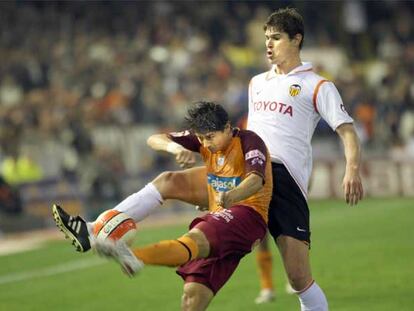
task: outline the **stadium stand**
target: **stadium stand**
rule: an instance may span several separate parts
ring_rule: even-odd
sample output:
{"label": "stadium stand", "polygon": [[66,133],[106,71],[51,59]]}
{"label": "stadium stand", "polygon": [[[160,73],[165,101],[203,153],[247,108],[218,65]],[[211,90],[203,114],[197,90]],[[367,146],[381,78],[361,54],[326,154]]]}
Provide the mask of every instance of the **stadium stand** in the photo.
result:
{"label": "stadium stand", "polygon": [[[130,191],[131,180],[138,180],[142,174],[148,175],[151,167],[162,169],[174,167],[171,160],[153,153],[144,145],[148,134],[164,129],[179,127],[186,105],[201,98],[222,102],[235,121],[243,117],[246,109],[248,77],[263,70],[267,65],[263,49],[264,42],[261,23],[269,12],[278,6],[272,2],[199,2],[195,11],[193,2],[126,2],[121,5],[115,1],[79,2],[53,2],[18,1],[0,3],[0,73],[0,160],[2,164],[2,174],[7,182],[7,161],[21,159],[32,161],[39,171],[34,179],[11,182],[26,198],[37,191],[46,191],[43,185],[55,180],[56,186],[63,180],[68,180],[67,186],[75,181],[79,208],[90,202],[96,207],[101,202],[115,202]],[[321,74],[334,81],[341,93],[347,109],[355,119],[366,157],[390,158],[402,162],[414,158],[414,83],[411,77],[414,71],[414,50],[413,5],[409,2],[323,2],[284,1],[283,5],[297,6],[307,22],[303,58],[313,61]],[[334,160],[341,146],[326,124],[320,122],[314,143],[315,159]],[[37,182],[38,189],[28,193],[27,182]],[[74,193],[62,186],[64,197]],[[330,189],[326,196],[336,192]]]}

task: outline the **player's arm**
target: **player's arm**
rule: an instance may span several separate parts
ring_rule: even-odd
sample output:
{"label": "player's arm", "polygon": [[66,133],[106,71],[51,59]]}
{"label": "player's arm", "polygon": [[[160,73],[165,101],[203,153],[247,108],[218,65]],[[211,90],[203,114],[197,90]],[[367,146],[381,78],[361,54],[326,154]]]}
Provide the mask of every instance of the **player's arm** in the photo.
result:
{"label": "player's arm", "polygon": [[229,208],[235,203],[243,200],[248,198],[256,193],[262,189],[264,182],[263,177],[255,173],[252,173],[246,177],[238,186],[231,190],[226,192],[220,192],[217,198],[217,204],[225,208]]}
{"label": "player's arm", "polygon": [[196,161],[194,153],[190,150],[186,148],[181,144],[174,141],[171,135],[167,134],[154,134],[147,139],[147,144],[153,149],[159,151],[165,151],[175,155],[176,161],[182,168],[188,168],[194,166]]}
{"label": "player's arm", "polygon": [[315,108],[319,113],[338,134],[343,142],[346,161],[346,166],[345,175],[343,181],[343,189],[346,202],[353,205],[363,198],[363,190],[361,180],[359,173],[360,163],[360,143],[352,123],[353,119],[347,113],[341,97],[335,85],[331,82],[322,80],[315,89],[314,97],[314,104]]}
{"label": "player's arm", "polygon": [[242,151],[244,155],[244,168],[246,176],[240,184],[235,188],[224,193],[220,193],[217,197],[218,203],[223,203],[221,205],[226,208],[231,207],[233,204],[250,197],[262,189],[265,182],[265,170],[267,163],[269,160],[267,156],[267,149],[262,139],[258,135],[251,131],[240,131],[240,136],[242,144]]}
{"label": "player's arm", "polygon": [[348,204],[353,205],[358,204],[358,201],[362,199],[363,195],[363,188],[359,172],[360,168],[360,154],[361,152],[359,140],[354,127],[353,124],[345,123],[337,127],[336,131],[343,142],[346,161],[346,165],[345,174],[343,181],[343,187],[345,199]]}

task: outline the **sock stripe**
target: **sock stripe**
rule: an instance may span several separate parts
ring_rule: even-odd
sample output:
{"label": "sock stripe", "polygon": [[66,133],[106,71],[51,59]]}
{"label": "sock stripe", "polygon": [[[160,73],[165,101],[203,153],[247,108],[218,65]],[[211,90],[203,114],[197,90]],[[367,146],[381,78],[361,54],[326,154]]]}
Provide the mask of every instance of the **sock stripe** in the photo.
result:
{"label": "sock stripe", "polygon": [[301,294],[308,290],[314,283],[316,281],[312,280],[305,288],[299,291],[297,291],[297,294]]}
{"label": "sock stripe", "polygon": [[189,262],[192,258],[192,253],[189,247],[183,242],[179,240],[175,240],[178,242],[186,248],[189,254],[189,258],[188,260]]}

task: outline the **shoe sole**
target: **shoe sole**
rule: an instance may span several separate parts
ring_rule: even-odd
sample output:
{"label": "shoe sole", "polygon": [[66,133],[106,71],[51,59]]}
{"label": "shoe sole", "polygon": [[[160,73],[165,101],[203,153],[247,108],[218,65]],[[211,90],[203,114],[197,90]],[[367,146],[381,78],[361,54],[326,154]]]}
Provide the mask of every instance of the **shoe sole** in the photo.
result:
{"label": "shoe sole", "polygon": [[114,248],[110,251],[107,247],[105,250],[105,244],[108,242],[98,242],[95,249],[99,255],[104,257],[111,258],[118,263],[121,267],[121,269],[127,276],[132,277],[138,274],[139,271],[144,267],[144,263],[134,255],[132,251],[129,251],[129,255],[135,258],[136,262],[136,263],[131,265],[127,262],[119,258],[124,257],[117,249]]}
{"label": "shoe sole", "polygon": [[59,229],[65,236],[65,238],[69,239],[73,242],[72,243],[78,252],[84,252],[84,250],[81,244],[78,240],[65,226],[57,210],[57,206],[54,204],[52,207],[52,213],[56,224]]}

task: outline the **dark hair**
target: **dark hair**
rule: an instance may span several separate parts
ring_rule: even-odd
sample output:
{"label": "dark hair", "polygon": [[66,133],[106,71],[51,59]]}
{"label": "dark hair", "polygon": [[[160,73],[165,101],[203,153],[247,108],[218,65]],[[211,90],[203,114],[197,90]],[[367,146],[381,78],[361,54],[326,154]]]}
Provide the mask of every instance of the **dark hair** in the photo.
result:
{"label": "dark hair", "polygon": [[301,49],[303,44],[304,38],[304,24],[302,16],[298,12],[295,8],[283,8],[277,10],[270,15],[265,23],[263,27],[265,31],[269,28],[274,28],[282,32],[287,33],[290,39],[293,39],[296,34],[302,34],[302,39],[298,48]]}
{"label": "dark hair", "polygon": [[204,134],[209,132],[218,131],[223,131],[229,120],[228,114],[224,108],[220,105],[212,102],[204,101],[200,101],[195,103],[188,109],[187,114],[185,121],[188,128],[197,133]]}

